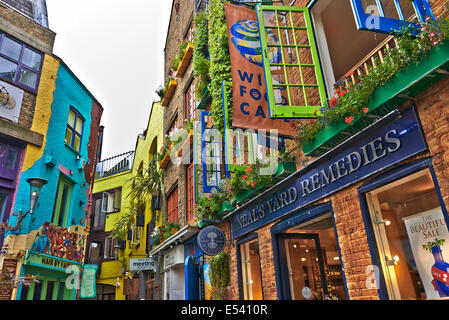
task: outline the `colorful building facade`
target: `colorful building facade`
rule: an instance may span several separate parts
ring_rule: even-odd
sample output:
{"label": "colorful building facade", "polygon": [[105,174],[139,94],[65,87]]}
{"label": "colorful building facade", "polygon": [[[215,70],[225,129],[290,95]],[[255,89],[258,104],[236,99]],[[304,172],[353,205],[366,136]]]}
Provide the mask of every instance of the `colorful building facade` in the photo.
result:
{"label": "colorful building facade", "polygon": [[[360,1],[293,1],[289,3],[260,3],[217,1],[173,2],[166,46],[165,80],[167,85],[160,96],[164,110],[164,133],[172,137],[170,149],[161,152],[160,166],[164,171],[165,197],[164,224],[179,223],[179,229],[149,253],[162,259],[159,265],[161,299],[205,299],[205,272],[212,257],[185,249],[184,262],[179,251],[196,243],[197,234],[208,225],[220,226],[228,242],[224,251],[231,256],[227,299],[255,300],[370,299],[445,299],[447,295],[442,275],[446,274],[448,222],[443,138],[446,134],[446,119],[440,107],[448,101],[443,89],[447,86],[447,39],[441,39],[436,24],[449,15],[443,1],[399,1],[389,5],[379,2],[370,7]],[[274,150],[280,154],[277,168],[265,182],[252,175],[256,163]],[[416,56],[413,50],[401,58],[395,55],[407,48],[409,42],[433,38],[422,56],[411,64],[406,64]],[[278,128],[279,135],[270,151],[262,154],[261,147],[269,145],[266,133],[235,133],[236,129],[265,129]],[[190,157],[179,151],[190,139],[177,140],[182,129],[190,129],[189,121],[195,121]],[[405,40],[398,29],[411,26],[410,19],[424,26],[420,37]],[[363,105],[358,105],[357,90],[370,80],[374,81]],[[385,79],[372,80],[386,64],[398,69]],[[204,79],[198,53],[206,48],[204,55],[210,67]],[[232,188],[237,185],[234,176],[249,183],[233,194]],[[198,269],[190,273],[189,264],[193,256]],[[193,90],[203,85],[202,80],[208,83],[206,92]],[[338,116],[332,109],[350,106]],[[341,45],[346,42],[354,44],[353,51]],[[191,284],[200,294],[190,295]],[[193,64],[190,58],[189,48],[193,48]],[[294,126],[296,139],[288,131]],[[213,129],[219,129],[222,135],[214,135]],[[349,97],[355,97],[351,107]]]}
{"label": "colorful building facade", "polygon": [[[162,109],[159,103],[153,103],[145,132],[137,137],[135,150],[100,162],[97,166],[93,196],[92,216],[88,241],[88,254],[86,259],[89,263],[98,265],[97,284],[97,300],[137,300],[142,298],[153,299],[153,288],[152,284],[154,280],[153,269],[140,266],[142,262],[148,262],[148,253],[152,246],[149,242],[149,236],[156,226],[160,226],[161,222],[160,208],[157,207],[154,198],[148,198],[136,211],[135,204],[129,195],[135,186],[135,177],[141,174],[143,170],[149,166],[162,143]],[[123,219],[130,223],[123,228],[123,234],[118,236],[113,230],[118,228],[118,224],[124,226]]]}

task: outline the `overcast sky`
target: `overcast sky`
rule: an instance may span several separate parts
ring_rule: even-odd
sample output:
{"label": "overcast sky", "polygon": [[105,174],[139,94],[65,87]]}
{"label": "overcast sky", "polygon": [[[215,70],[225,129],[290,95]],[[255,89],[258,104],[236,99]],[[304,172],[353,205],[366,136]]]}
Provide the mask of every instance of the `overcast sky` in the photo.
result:
{"label": "overcast sky", "polygon": [[134,149],[137,137],[146,127],[152,101],[159,100],[155,91],[163,82],[163,53],[170,14],[172,0],[51,0],[47,0],[47,5],[50,29],[56,33],[54,53],[66,63],[103,106],[102,123],[105,127],[102,159]]}

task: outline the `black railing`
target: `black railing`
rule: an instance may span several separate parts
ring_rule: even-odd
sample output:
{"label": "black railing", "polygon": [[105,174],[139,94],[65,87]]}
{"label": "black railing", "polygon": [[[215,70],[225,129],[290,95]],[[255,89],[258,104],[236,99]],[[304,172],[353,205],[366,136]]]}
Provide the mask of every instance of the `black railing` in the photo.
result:
{"label": "black railing", "polygon": [[104,160],[98,163],[96,167],[95,179],[99,179],[121,173],[132,169],[135,154],[134,150],[129,152],[125,153]]}

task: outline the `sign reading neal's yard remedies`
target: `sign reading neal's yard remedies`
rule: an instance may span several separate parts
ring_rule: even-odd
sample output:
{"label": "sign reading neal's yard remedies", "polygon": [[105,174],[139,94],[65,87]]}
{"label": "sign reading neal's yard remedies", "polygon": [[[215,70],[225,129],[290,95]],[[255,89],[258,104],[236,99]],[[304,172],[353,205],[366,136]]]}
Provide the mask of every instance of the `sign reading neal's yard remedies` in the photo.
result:
{"label": "sign reading neal's yard remedies", "polygon": [[226,245],[226,237],[223,231],[219,228],[215,226],[208,226],[199,232],[197,239],[198,245],[204,254],[211,256],[215,256],[221,253],[224,249]]}
{"label": "sign reading neal's yard remedies", "polygon": [[234,238],[238,237],[258,228],[291,212],[314,202],[356,182],[366,178],[374,173],[400,162],[427,149],[426,143],[415,112],[413,107],[409,107],[401,113],[401,118],[393,121],[379,129],[370,131],[369,136],[360,137],[348,147],[344,149],[337,147],[334,153],[329,155],[328,161],[321,161],[311,168],[306,168],[302,171],[297,173],[298,179],[292,182],[279,191],[257,201],[257,203],[238,213],[233,218],[232,225]]}

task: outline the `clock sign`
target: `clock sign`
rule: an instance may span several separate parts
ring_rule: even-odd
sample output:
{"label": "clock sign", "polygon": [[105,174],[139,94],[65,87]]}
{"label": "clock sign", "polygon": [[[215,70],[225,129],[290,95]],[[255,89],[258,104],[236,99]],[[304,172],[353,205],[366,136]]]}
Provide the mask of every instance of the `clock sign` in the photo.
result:
{"label": "clock sign", "polygon": [[224,250],[226,243],[226,237],[223,231],[219,228],[215,226],[208,226],[199,232],[197,237],[197,241],[198,245],[203,253],[210,256],[215,256],[219,254]]}

